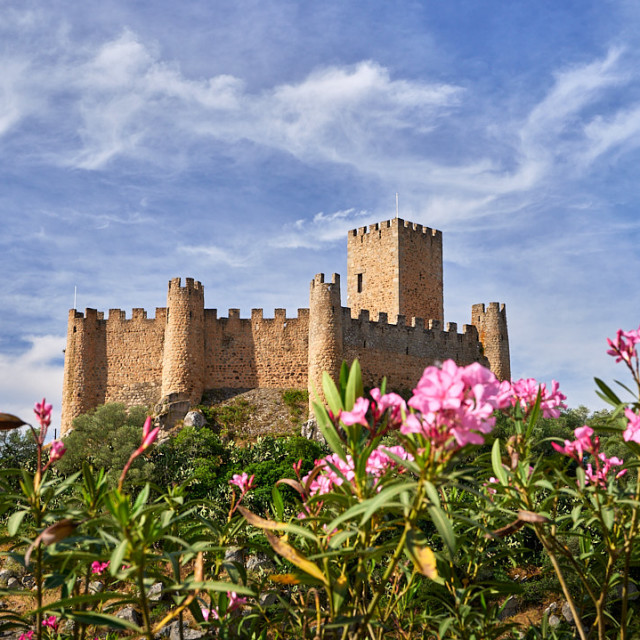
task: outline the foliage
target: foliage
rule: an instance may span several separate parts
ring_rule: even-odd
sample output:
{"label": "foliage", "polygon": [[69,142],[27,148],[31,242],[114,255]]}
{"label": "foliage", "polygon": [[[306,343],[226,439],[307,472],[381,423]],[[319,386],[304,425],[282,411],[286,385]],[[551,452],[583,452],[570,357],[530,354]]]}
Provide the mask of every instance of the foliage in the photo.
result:
{"label": "foliage", "polygon": [[[68,475],[79,472],[86,461],[97,469],[122,471],[131,453],[139,443],[143,424],[147,415],[146,408],[138,406],[127,409],[123,403],[108,403],[74,419],[72,432],[64,439],[67,449],[66,455],[57,463],[57,470],[64,475]],[[131,483],[150,478],[153,468],[145,458],[138,458],[134,464],[129,477]]]}
{"label": "foliage", "polygon": [[293,389],[287,389],[282,392],[282,399],[285,405],[289,408],[291,420],[294,424],[298,424],[303,418],[306,415],[308,408],[309,395],[307,390]]}
{"label": "foliage", "polygon": [[[158,434],[147,418],[123,460],[118,482],[86,463],[76,475],[52,473],[70,453],[70,440],[43,448],[51,409],[44,401],[35,405],[41,431],[33,431],[37,459],[33,469],[2,470],[0,512],[8,516],[4,548],[34,575],[36,607],[28,608],[32,592],[1,590],[0,594],[26,598],[27,608],[0,610],[0,629],[24,629],[23,637],[64,637],[61,621],[75,621],[77,638],[92,637],[101,629],[131,633],[152,640],[164,627],[190,613],[196,624],[220,638],[346,640],[393,638],[495,639],[500,638],[634,638],[640,634],[640,615],[629,602],[640,564],[640,375],[635,344],[640,343],[640,330],[619,333],[609,351],[628,366],[638,391],[623,402],[604,381],[595,380],[613,411],[594,416],[590,427],[584,409],[562,413],[562,395],[554,382],[550,390],[532,379],[500,383],[481,365],[428,367],[408,401],[382,387],[364,394],[358,362],[342,369],[337,385],[325,373],[322,390],[328,406],[314,403],[314,412],[331,453],[308,441],[264,438],[251,447],[236,448],[208,429],[187,429],[153,453],[152,469],[162,490],[153,491],[149,482],[133,495],[127,477]],[[548,588],[560,590],[574,616],[575,627],[563,623],[553,631],[547,619],[520,630],[500,613],[508,596],[522,593],[531,600]],[[515,563],[530,563],[532,549],[541,559],[535,581],[525,587],[511,579]],[[247,570],[241,554],[268,549],[273,565],[271,570]],[[168,609],[152,608],[146,590],[159,580],[172,599]],[[134,604],[143,616],[141,625],[123,621],[113,614],[125,604]],[[107,585],[97,594],[88,587],[96,572]]]}

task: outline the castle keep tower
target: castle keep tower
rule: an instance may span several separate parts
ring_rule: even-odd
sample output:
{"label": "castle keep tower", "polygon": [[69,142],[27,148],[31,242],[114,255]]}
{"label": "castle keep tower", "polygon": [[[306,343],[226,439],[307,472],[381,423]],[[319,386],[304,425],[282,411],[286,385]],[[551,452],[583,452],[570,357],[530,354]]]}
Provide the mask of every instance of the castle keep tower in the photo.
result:
{"label": "castle keep tower", "polygon": [[368,310],[374,320],[380,312],[387,313],[390,322],[395,322],[397,315],[444,321],[443,304],[443,277],[442,232],[396,218],[384,222],[352,230],[348,234],[347,304],[355,318],[363,310]]}
{"label": "castle keep tower", "polygon": [[181,287],[181,278],[174,278],[169,283],[168,289],[162,372],[162,398],[177,393],[177,399],[184,399],[195,405],[200,401],[204,388],[204,355],[205,349],[204,326],[204,291],[201,283],[191,278],[185,278],[185,287]]}

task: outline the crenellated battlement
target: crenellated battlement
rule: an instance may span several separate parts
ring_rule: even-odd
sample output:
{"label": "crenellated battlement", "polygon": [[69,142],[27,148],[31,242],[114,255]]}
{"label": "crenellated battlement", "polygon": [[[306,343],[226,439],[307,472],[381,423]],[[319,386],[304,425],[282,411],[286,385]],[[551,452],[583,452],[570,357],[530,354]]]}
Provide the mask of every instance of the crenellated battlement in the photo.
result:
{"label": "crenellated battlement", "polygon": [[177,290],[181,291],[202,293],[203,295],[204,290],[200,281],[197,281],[190,277],[185,278],[185,284],[183,287],[181,283],[182,279],[179,277],[170,280],[168,284],[169,292],[173,292]]}
{"label": "crenellated battlement", "polygon": [[348,232],[348,241],[351,242],[358,238],[363,242],[371,238],[375,240],[379,239],[385,234],[408,231],[414,234],[421,234],[427,238],[442,239],[442,231],[416,223],[409,222],[399,218],[395,218],[389,220],[353,229]]}

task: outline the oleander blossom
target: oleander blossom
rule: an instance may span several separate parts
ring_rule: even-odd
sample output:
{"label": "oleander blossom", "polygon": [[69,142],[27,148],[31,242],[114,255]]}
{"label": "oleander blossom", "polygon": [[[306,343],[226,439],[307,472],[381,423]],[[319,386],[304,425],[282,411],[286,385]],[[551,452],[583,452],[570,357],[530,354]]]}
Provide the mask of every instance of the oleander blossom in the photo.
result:
{"label": "oleander blossom", "polygon": [[61,440],[57,440],[52,442],[50,451],[49,464],[51,464],[62,458],[66,452],[66,448],[64,444]]}
{"label": "oleander blossom", "polygon": [[[565,440],[563,445],[552,443],[553,448],[560,453],[575,460],[582,467],[586,456],[590,453],[593,457],[593,463],[589,462],[584,468],[587,484],[602,487],[606,487],[613,467],[619,467],[625,464],[623,460],[614,456],[608,459],[605,454],[600,452],[600,440],[594,433],[593,429],[585,425],[574,430],[574,441]],[[617,479],[627,474],[628,469],[621,469],[614,474]]]}
{"label": "oleander blossom", "polygon": [[247,604],[247,598],[238,596],[236,592],[232,591],[228,591],[227,596],[229,599],[229,605],[227,611],[232,612],[238,609]]}
{"label": "oleander blossom", "polygon": [[[335,453],[315,461],[315,468],[320,466],[321,470],[310,483],[309,490],[310,497],[318,494],[322,495],[330,492],[336,487],[341,486],[344,482],[353,483],[355,476],[355,470],[352,456],[348,454],[346,462]],[[378,484],[379,479],[391,469],[398,464],[389,454],[394,455],[403,460],[410,460],[414,458],[400,446],[385,447],[379,445],[370,455],[365,468],[367,473],[372,477],[374,486]],[[302,483],[306,484],[311,474],[302,477]]]}
{"label": "oleander blossom", "polygon": [[18,640],[32,640],[34,636],[35,632],[32,630],[30,630],[20,635]]}
{"label": "oleander blossom", "polygon": [[[606,487],[609,477],[609,473],[614,466],[620,466],[624,464],[623,460],[614,456],[608,459],[604,453],[599,453],[595,460],[595,465],[593,468],[591,463],[587,464],[585,468],[586,482],[597,486]],[[617,479],[623,476],[627,473],[628,469],[623,469],[615,474],[615,478]]]}
{"label": "oleander blossom", "polygon": [[243,497],[252,487],[254,483],[255,475],[247,476],[249,475],[245,472],[241,474],[234,474],[231,480],[229,480],[229,484],[237,486],[241,491]]}
{"label": "oleander blossom", "polygon": [[50,628],[55,632],[58,628],[58,620],[56,616],[52,615],[42,620],[42,626]]}
{"label": "oleander blossom", "polygon": [[532,378],[522,379],[511,383],[512,399],[511,401],[513,406],[519,405],[526,414],[533,408],[537,400],[538,394],[540,392],[540,408],[544,418],[559,418],[562,409],[568,408],[565,403],[566,397],[559,389],[559,383],[553,379],[550,392],[545,383],[540,383]]}
{"label": "oleander blossom", "polygon": [[368,426],[368,422],[366,416],[369,406],[369,400],[361,397],[355,401],[352,411],[341,411],[339,415],[341,422],[346,426],[351,426],[355,424],[360,424],[364,426]]}
{"label": "oleander blossom", "polygon": [[615,357],[617,362],[625,361],[629,366],[634,358],[637,362],[637,353],[635,345],[640,342],[640,326],[637,330],[625,331],[618,329],[614,340],[606,338],[610,348],[607,352],[607,354]]}
{"label": "oleander blossom", "polygon": [[507,407],[510,402],[510,395],[505,393],[504,388],[492,372],[476,362],[467,366],[459,366],[452,360],[446,360],[440,368],[432,366],[426,368],[408,405],[418,412],[407,416],[401,427],[402,434],[420,433],[432,442],[434,446],[448,448],[459,448],[469,444],[484,444],[484,434],[489,433],[495,425],[494,410]]}
{"label": "oleander blossom", "polygon": [[382,394],[379,388],[375,388],[370,391],[370,395],[372,399],[371,407],[374,418],[377,421],[381,419],[385,411],[389,410],[388,425],[391,428],[396,428],[400,426],[407,412],[407,405],[403,398],[395,393]]}
{"label": "oleander blossom", "polygon": [[102,562],[98,561],[94,561],[91,565],[91,570],[93,574],[101,575],[108,569],[110,565],[110,561]]}
{"label": "oleander blossom", "polygon": [[625,411],[625,416],[627,417],[628,421],[627,427],[623,433],[623,439],[627,442],[631,441],[640,444],[640,416],[628,408]]}

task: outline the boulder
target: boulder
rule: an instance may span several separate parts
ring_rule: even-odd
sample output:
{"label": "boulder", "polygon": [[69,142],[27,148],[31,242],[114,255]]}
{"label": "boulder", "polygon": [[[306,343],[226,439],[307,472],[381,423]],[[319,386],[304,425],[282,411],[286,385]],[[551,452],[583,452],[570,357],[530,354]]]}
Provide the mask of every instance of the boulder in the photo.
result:
{"label": "boulder", "polygon": [[[182,624],[182,636],[184,640],[198,640],[206,635],[205,631],[197,629],[191,629],[184,621]],[[168,636],[170,640],[181,640],[180,631],[180,621],[173,621],[167,628],[169,631]]]}
{"label": "boulder", "polygon": [[158,602],[162,600],[163,596],[163,585],[160,581],[152,585],[147,592],[147,596],[150,602]]}
{"label": "boulder", "polygon": [[93,581],[88,584],[89,593],[91,594],[95,594],[100,593],[104,590],[105,586],[103,582],[99,581]]}
{"label": "boulder", "polygon": [[228,547],[225,551],[224,562],[234,562],[243,565],[244,563],[244,549],[240,547]]}
{"label": "boulder", "polygon": [[316,441],[322,443],[326,442],[323,436],[318,427],[317,422],[315,418],[311,418],[302,424],[301,431],[301,435],[307,439]]}
{"label": "boulder", "polygon": [[127,606],[121,610],[115,616],[126,621],[130,622],[139,626],[142,624],[142,617],[140,613],[135,609],[131,606]]}
{"label": "boulder", "polygon": [[184,418],[183,422],[184,426],[191,426],[199,428],[207,425],[207,421],[205,417],[201,412],[197,411],[189,411]]}
{"label": "boulder", "polygon": [[516,614],[519,608],[519,602],[515,596],[510,596],[505,602],[501,611],[498,616],[500,620],[504,620]]}
{"label": "boulder", "polygon": [[275,568],[275,566],[271,559],[264,553],[259,552],[248,557],[246,561],[246,569],[249,571],[257,571],[261,570],[268,571],[273,571]]}

